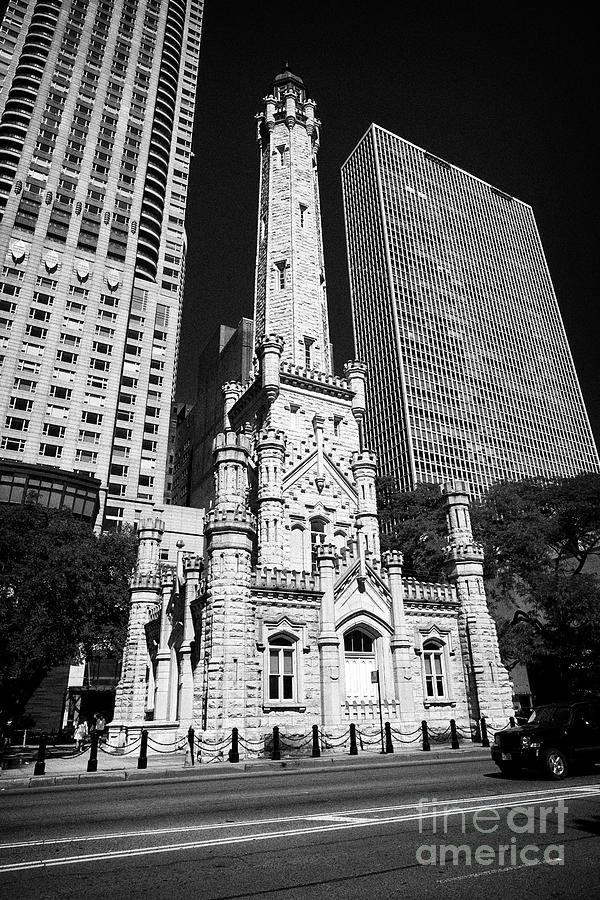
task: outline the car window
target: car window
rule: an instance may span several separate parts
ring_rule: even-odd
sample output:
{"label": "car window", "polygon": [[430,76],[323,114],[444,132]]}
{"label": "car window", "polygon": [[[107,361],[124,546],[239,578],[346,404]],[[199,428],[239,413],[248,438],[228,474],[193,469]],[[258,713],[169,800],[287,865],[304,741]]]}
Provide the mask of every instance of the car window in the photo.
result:
{"label": "car window", "polygon": [[543,706],[534,710],[528,720],[528,724],[545,725],[560,725],[568,723],[570,716],[570,706]]}

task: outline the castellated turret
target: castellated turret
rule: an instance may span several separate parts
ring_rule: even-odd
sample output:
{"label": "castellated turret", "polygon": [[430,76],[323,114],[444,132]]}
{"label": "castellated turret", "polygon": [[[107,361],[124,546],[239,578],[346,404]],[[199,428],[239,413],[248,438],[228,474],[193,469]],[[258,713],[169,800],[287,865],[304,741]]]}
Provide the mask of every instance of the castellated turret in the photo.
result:
{"label": "castellated turret", "polygon": [[507,672],[500,659],[496,625],[488,610],[483,577],[483,548],[473,538],[470,516],[468,487],[463,480],[444,484],[442,490],[446,513],[448,533],[447,558],[448,578],[455,587],[460,605],[459,614],[459,633],[472,720],[477,721],[482,713],[497,722],[512,705],[512,691]]}

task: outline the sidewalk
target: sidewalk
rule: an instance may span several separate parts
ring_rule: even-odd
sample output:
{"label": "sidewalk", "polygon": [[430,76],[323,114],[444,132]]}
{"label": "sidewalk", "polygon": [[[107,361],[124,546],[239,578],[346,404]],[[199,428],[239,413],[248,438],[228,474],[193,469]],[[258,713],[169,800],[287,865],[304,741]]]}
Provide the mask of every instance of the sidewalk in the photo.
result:
{"label": "sidewalk", "polygon": [[[410,766],[443,763],[453,764],[477,760],[490,760],[490,750],[466,741],[457,751],[441,745],[428,752],[421,750],[399,750],[391,755],[374,752],[359,752],[359,756],[351,756],[347,753],[325,753],[320,757],[292,757],[279,760],[261,759],[244,760],[237,763],[229,763],[226,754],[223,760],[191,765],[184,752],[148,755],[146,769],[138,769],[138,755],[116,756],[99,751],[97,773],[87,773],[89,750],[78,756],[59,757],[47,756],[44,775],[34,776],[35,758],[21,767],[0,770],[0,792],[38,788],[102,784],[114,784],[167,779],[189,780],[220,778],[243,773],[250,775],[274,774],[299,770],[324,771],[334,765],[338,767]],[[52,748],[51,752],[69,753],[69,748]]]}

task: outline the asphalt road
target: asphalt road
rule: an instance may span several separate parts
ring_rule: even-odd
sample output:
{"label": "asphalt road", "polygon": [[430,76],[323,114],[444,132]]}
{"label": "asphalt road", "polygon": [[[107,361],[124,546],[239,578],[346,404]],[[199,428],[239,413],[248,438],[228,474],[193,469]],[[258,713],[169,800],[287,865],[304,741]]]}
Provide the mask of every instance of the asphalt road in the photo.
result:
{"label": "asphalt road", "polygon": [[232,900],[236,898],[380,898],[445,897],[590,898],[600,898],[600,773],[553,783],[540,778],[504,779],[487,760],[419,766],[379,766],[229,775],[216,779],[42,789],[0,794],[0,898],[146,898]]}

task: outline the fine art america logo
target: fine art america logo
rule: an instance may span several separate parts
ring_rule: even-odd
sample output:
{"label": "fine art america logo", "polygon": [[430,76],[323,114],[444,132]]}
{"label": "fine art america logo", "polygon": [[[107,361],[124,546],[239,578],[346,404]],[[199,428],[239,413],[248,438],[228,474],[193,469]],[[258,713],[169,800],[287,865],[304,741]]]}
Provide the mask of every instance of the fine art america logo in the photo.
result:
{"label": "fine art america logo", "polygon": [[568,808],[560,798],[555,805],[515,805],[506,810],[500,810],[490,807],[466,811],[446,808],[441,800],[422,798],[419,802],[419,834],[442,838],[447,835],[449,820],[454,833],[458,822],[461,834],[468,837],[458,844],[442,842],[424,843],[419,846],[416,852],[417,863],[424,866],[476,866],[500,868],[505,867],[545,865],[564,866],[564,844],[536,842],[536,835],[560,835],[564,833],[564,821]]}

